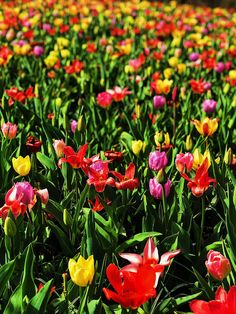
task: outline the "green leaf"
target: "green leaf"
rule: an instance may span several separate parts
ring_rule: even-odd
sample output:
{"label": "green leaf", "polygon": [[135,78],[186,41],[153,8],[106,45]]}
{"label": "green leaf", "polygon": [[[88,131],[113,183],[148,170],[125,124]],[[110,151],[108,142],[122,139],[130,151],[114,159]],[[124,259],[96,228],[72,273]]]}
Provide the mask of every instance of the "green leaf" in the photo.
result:
{"label": "green leaf", "polygon": [[45,313],[46,307],[50,298],[50,294],[52,286],[53,280],[49,280],[44,286],[30,301],[25,311],[25,314],[32,314],[41,313]]}
{"label": "green leaf", "polygon": [[203,277],[199,274],[197,270],[193,268],[193,271],[198,280],[200,284],[204,290],[205,293],[209,299],[214,299],[214,294],[211,288]]}
{"label": "green leaf", "polygon": [[37,152],[36,157],[37,155],[37,158],[41,164],[45,167],[49,169],[54,170],[56,169],[54,161],[52,160],[48,157],[40,152]]}
{"label": "green leaf", "polygon": [[29,244],[26,255],[24,266],[24,270],[23,275],[21,289],[22,287],[22,297],[21,295],[22,301],[27,295],[27,298],[31,299],[35,294],[36,292],[36,287],[34,281],[33,269],[35,260],[35,256],[32,248],[32,244]]}
{"label": "green leaf", "polygon": [[117,253],[122,252],[129,247],[143,241],[148,238],[151,237],[159,236],[162,234],[158,232],[144,232],[135,235],[131,238],[127,240],[117,247],[115,251]]}
{"label": "green leaf", "polygon": [[8,263],[4,265],[0,268],[0,297],[4,291],[6,287],[7,282],[8,282],[12,275],[15,267],[15,260],[13,260]]}
{"label": "green leaf", "polygon": [[3,313],[4,314],[21,314],[22,300],[22,288],[21,284],[17,286],[17,287],[13,293]]}
{"label": "green leaf", "polygon": [[203,292],[199,292],[188,296],[182,297],[176,299],[176,303],[178,306],[185,303],[190,302],[190,301],[195,299],[201,295],[202,293]]}

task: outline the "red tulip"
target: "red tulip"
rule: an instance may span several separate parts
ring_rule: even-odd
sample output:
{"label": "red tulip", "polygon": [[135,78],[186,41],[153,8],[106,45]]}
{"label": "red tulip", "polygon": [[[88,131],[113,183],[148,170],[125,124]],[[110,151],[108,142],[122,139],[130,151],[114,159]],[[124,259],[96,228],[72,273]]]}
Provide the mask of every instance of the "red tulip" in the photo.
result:
{"label": "red tulip", "polygon": [[97,99],[98,104],[103,108],[110,107],[111,103],[113,99],[112,95],[107,92],[102,92],[98,94]]}
{"label": "red tulip", "polygon": [[111,171],[112,174],[117,178],[118,178],[119,182],[115,182],[115,185],[117,189],[127,189],[132,190],[138,187],[139,186],[139,182],[138,178],[134,178],[135,172],[135,165],[132,163],[131,162],[126,170],[125,175],[123,175],[116,171]]}
{"label": "red tulip", "polygon": [[125,308],[136,309],[139,307],[151,298],[156,296],[156,291],[154,287],[155,279],[155,272],[151,266],[147,265],[140,267],[136,273],[132,272],[125,271],[119,270],[117,266],[111,263],[106,270],[106,274],[110,283],[115,291],[105,288],[103,288],[103,292],[108,300],[112,299],[114,301],[118,303]]}
{"label": "red tulip", "polygon": [[203,195],[203,194],[208,188],[210,184],[210,183],[214,183],[216,186],[216,182],[217,183],[215,179],[208,177],[208,159],[206,158],[202,164],[198,169],[196,172],[195,177],[192,179],[189,178],[186,174],[182,173],[181,172],[181,176],[185,178],[188,182],[189,180],[188,186],[191,190],[194,196],[199,197]]}
{"label": "red tulip", "polygon": [[84,63],[80,61],[75,59],[75,60],[72,61],[71,65],[67,66],[64,67],[66,73],[68,74],[79,73],[84,67]]}
{"label": "red tulip", "polygon": [[217,290],[215,296],[215,300],[207,302],[205,301],[199,300],[195,300],[190,302],[190,306],[191,312],[192,310],[194,314],[235,314],[236,312],[236,286],[232,286],[227,294],[223,287],[219,286]]}
{"label": "red tulip", "polygon": [[106,186],[106,185],[115,186],[115,182],[114,178],[110,177],[108,177],[109,171],[108,162],[110,161],[106,161],[96,160],[88,169],[88,173],[89,179],[87,180],[87,184],[90,185],[94,185],[95,190],[98,192],[103,192]]}
{"label": "red tulip", "polygon": [[[87,201],[92,205],[92,210],[96,212],[98,212],[104,209],[104,207],[102,203],[101,204],[100,200],[98,196],[95,196],[95,202],[94,202],[90,200]],[[106,204],[108,205],[112,202],[111,201],[110,202],[107,198],[106,200]]]}
{"label": "red tulip", "polygon": [[127,271],[132,272],[136,272],[140,269],[138,268],[149,265],[150,266],[154,269],[156,275],[156,279],[154,283],[154,289],[157,286],[159,278],[164,271],[165,267],[170,265],[171,261],[171,259],[177,255],[182,251],[178,250],[175,250],[171,252],[164,253],[161,257],[160,260],[160,264],[159,261],[159,257],[158,250],[154,242],[151,238],[149,238],[146,244],[144,249],[143,256],[142,256],[138,254],[128,253],[124,253],[120,254],[121,257],[129,261],[131,263],[128,265],[123,267],[122,270],[123,272]]}
{"label": "red tulip", "polygon": [[32,208],[34,205],[36,201],[34,197],[35,195],[34,190],[30,183],[28,182],[17,182],[7,193],[5,197],[5,203],[1,209],[0,207],[0,218],[6,218],[8,214],[8,211],[12,210],[11,211],[15,218],[16,218],[20,215],[24,215],[25,211],[26,213],[27,208]]}
{"label": "red tulip", "polygon": [[206,266],[208,271],[212,276],[213,277],[218,280],[221,281],[226,277],[227,277],[231,270],[231,266],[229,260],[219,252],[211,250],[210,250],[207,255],[207,260],[205,263]]}
{"label": "red tulip", "polygon": [[126,95],[133,93],[130,90],[129,92],[127,87],[126,87],[122,90],[123,89],[117,86],[116,86],[112,89],[114,90],[108,90],[107,92],[111,95],[112,95],[113,100],[116,102],[122,101]]}
{"label": "red tulip", "polygon": [[81,146],[77,153],[69,146],[65,146],[63,150],[63,154],[64,153],[66,157],[64,158],[60,158],[61,162],[65,162],[70,164],[72,168],[76,169],[81,168],[83,168],[82,169],[86,167],[85,155],[87,150],[88,144],[83,144],[85,145]]}

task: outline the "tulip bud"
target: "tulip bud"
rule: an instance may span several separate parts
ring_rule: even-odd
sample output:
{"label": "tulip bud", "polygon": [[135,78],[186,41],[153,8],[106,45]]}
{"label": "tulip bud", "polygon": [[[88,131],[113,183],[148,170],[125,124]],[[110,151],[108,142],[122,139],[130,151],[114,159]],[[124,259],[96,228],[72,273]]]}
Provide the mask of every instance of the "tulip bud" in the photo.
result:
{"label": "tulip bud", "polygon": [[164,169],[160,169],[162,170],[159,170],[157,176],[156,177],[158,182],[161,184],[165,182],[165,173]]}
{"label": "tulip bud", "polygon": [[233,157],[232,149],[230,147],[227,152],[225,154],[224,158],[224,162],[229,165],[233,164],[232,163]]}
{"label": "tulip bud", "polygon": [[13,237],[15,236],[17,230],[16,227],[15,222],[9,217],[7,217],[4,223],[4,231],[7,236],[12,238]]}
{"label": "tulip bud", "polygon": [[57,98],[56,98],[55,102],[57,107],[61,107],[62,101],[63,100],[59,97]]}
{"label": "tulip bud", "polygon": [[227,277],[231,270],[231,266],[229,260],[219,252],[211,250],[210,250],[207,255],[207,260],[205,263],[206,266],[208,271],[211,275],[214,278],[220,281]]}
{"label": "tulip bud", "polygon": [[63,212],[63,221],[66,226],[71,227],[73,222],[72,216],[70,214],[67,209],[64,209]]}
{"label": "tulip bud", "polygon": [[77,127],[78,132],[81,132],[83,130],[84,122],[83,116],[81,115],[78,120]]}
{"label": "tulip bud", "polygon": [[230,84],[228,82],[224,87],[223,91],[225,95],[226,94],[227,94],[230,88]]}
{"label": "tulip bud", "polygon": [[137,105],[136,103],[135,108],[135,113],[137,118],[139,119],[140,117],[140,105]]}
{"label": "tulip bud", "polygon": [[186,139],[186,141],[185,146],[187,151],[188,151],[192,150],[193,144],[192,139],[190,135],[188,135]]}

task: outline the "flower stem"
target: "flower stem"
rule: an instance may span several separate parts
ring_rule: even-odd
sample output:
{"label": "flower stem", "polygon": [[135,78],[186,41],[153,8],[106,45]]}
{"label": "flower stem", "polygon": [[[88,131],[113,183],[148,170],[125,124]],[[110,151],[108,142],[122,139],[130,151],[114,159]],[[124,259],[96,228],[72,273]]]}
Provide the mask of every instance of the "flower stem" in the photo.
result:
{"label": "flower stem", "polygon": [[203,195],[202,199],[202,203],[201,216],[201,222],[200,231],[198,245],[198,254],[200,257],[201,249],[201,243],[203,235],[203,232],[205,220],[205,198]]}

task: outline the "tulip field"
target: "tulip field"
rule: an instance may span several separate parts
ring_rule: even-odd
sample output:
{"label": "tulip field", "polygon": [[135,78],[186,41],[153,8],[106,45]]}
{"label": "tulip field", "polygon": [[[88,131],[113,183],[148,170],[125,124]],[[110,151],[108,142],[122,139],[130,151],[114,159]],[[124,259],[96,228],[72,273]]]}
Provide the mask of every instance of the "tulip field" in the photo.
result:
{"label": "tulip field", "polygon": [[186,5],[171,1],[61,0],[0,1],[0,229],[0,313],[7,314],[57,313],[62,314],[184,314],[236,314],[236,9],[228,8]]}

